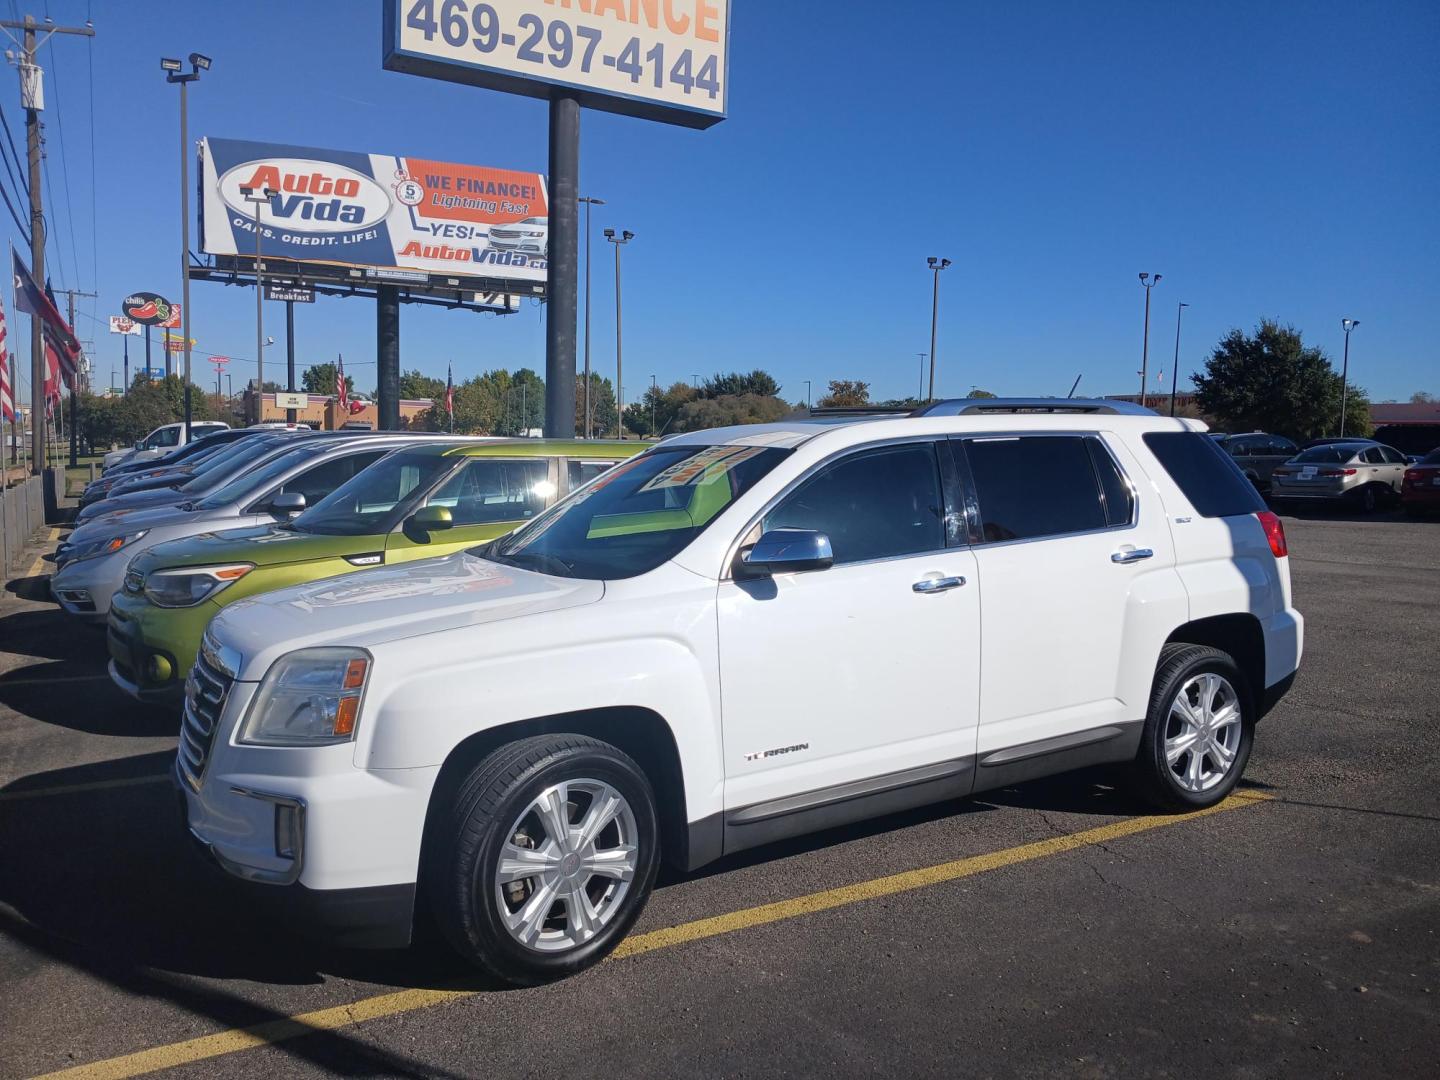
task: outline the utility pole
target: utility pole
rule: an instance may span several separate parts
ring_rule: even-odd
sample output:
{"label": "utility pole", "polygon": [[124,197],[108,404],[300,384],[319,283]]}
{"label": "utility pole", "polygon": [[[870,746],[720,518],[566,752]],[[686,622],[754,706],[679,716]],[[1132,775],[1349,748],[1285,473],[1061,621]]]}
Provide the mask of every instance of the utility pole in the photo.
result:
{"label": "utility pole", "polygon": [[[88,23],[83,27],[60,27],[47,20],[39,23],[32,15],[26,15],[23,21],[0,20],[0,26],[14,42],[13,30],[23,30],[22,51],[18,61],[22,107],[26,110],[27,149],[30,203],[31,267],[34,278],[43,288],[44,280],[45,223],[41,198],[41,136],[39,114],[44,108],[43,71],[35,59],[36,50],[57,33],[94,37],[94,27]],[[32,318],[31,352],[32,470],[37,476],[43,472],[45,459],[44,388],[45,379],[41,316],[35,314]],[[45,35],[37,41],[37,31]]]}
{"label": "utility pole", "polygon": [[[70,435],[69,466],[75,468],[78,464],[78,407],[77,403],[81,380],[81,374],[78,369],[70,393]],[[68,299],[68,318],[72,334],[75,332],[75,300],[77,296],[88,298],[96,298],[99,294],[72,289],[55,290],[64,293]]]}
{"label": "utility pole", "polygon": [[1145,406],[1148,374],[1148,335],[1150,304],[1150,291],[1161,280],[1162,274],[1139,273],[1138,277],[1145,291],[1144,325],[1142,351],[1142,368],[1140,372],[1140,395],[1138,401],[1142,408]]}
{"label": "utility pole", "polygon": [[593,437],[592,420],[591,353],[590,348],[591,336],[591,210],[594,205],[605,205],[604,199],[582,196],[577,200],[586,206],[585,225],[585,310],[583,408],[582,438],[589,439]]}
{"label": "utility pole", "polygon": [[951,260],[944,258],[929,257],[927,263],[933,274],[931,345],[929,355],[929,384],[926,402],[934,401],[934,384],[936,357],[938,314],[938,289],[939,273],[952,265]]}

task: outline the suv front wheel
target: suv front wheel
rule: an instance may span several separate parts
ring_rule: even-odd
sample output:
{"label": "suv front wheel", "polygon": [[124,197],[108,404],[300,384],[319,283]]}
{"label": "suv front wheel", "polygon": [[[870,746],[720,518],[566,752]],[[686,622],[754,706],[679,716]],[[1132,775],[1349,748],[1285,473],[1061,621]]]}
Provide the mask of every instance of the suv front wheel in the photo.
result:
{"label": "suv front wheel", "polygon": [[623,751],[579,734],[527,738],[497,749],[472,769],[443,813],[426,866],[438,924],[451,943],[469,961],[508,983],[531,985],[571,975],[599,961],[626,935],[648,900],[658,866],[658,829],[652,789],[643,771]]}
{"label": "suv front wheel", "polygon": [[1218,803],[1232,791],[1244,771],[1253,741],[1253,714],[1247,682],[1231,656],[1211,647],[1178,643],[1165,646],[1158,664],[1149,708],[1134,768],[1140,793],[1160,807],[1184,810],[1204,808]]}

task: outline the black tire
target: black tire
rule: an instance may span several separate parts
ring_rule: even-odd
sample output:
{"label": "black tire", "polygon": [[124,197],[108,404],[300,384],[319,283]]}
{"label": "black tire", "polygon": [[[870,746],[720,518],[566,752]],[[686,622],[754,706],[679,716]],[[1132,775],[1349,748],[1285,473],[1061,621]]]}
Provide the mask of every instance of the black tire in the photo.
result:
{"label": "black tire", "polygon": [[1374,485],[1367,485],[1359,489],[1355,497],[1355,505],[1359,512],[1366,514],[1374,513],[1377,507],[1378,500]]}
{"label": "black tire", "polygon": [[[1173,642],[1163,648],[1157,668],[1140,745],[1132,770],[1135,790],[1143,799],[1159,808],[1183,811],[1199,809],[1214,805],[1229,795],[1243,774],[1253,743],[1255,710],[1253,693],[1244,675],[1230,655],[1212,647]],[[1202,672],[1221,675],[1235,690],[1241,714],[1239,743],[1229,771],[1218,784],[1202,792],[1189,791],[1182,786],[1166,761],[1165,747],[1171,704],[1187,681]]]}
{"label": "black tire", "polygon": [[[648,901],[659,863],[659,832],[652,786],[636,762],[612,745],[581,735],[558,734],[527,738],[496,749],[470,771],[448,804],[431,811],[440,815],[424,868],[436,922],[449,943],[467,960],[502,981],[521,986],[535,985],[572,975],[598,962],[624,938]],[[498,861],[512,823],[551,785],[583,778],[601,781],[620,793],[629,805],[637,832],[636,863],[630,886],[607,923],[590,940],[562,951],[542,952],[516,941],[502,921],[495,900]]]}

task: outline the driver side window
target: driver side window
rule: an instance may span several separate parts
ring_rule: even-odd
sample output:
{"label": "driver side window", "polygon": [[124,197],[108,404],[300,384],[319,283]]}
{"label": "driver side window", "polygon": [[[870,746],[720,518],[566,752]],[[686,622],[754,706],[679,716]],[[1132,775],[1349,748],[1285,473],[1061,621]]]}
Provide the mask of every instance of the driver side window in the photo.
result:
{"label": "driver side window", "polygon": [[944,504],[940,475],[934,443],[915,443],[860,452],[820,469],[763,519],[762,531],[784,528],[815,530],[829,536],[837,565],[945,549]]}

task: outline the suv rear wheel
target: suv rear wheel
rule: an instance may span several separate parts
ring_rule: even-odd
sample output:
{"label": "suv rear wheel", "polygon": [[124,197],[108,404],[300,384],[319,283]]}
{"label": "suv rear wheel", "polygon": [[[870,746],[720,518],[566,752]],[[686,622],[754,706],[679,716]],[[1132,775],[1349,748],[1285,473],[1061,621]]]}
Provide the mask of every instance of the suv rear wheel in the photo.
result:
{"label": "suv rear wheel", "polygon": [[1248,684],[1231,656],[1212,647],[1175,643],[1162,649],[1140,746],[1134,766],[1138,789],[1150,801],[1162,807],[1186,810],[1216,805],[1233,790],[1247,763],[1253,740],[1253,714]]}
{"label": "suv rear wheel", "polygon": [[467,775],[439,824],[427,869],[438,923],[453,946],[471,962],[508,983],[532,985],[573,974],[599,961],[623,938],[645,907],[658,868],[658,829],[651,784],[633,760],[609,744],[576,734],[533,737],[497,749]]}

